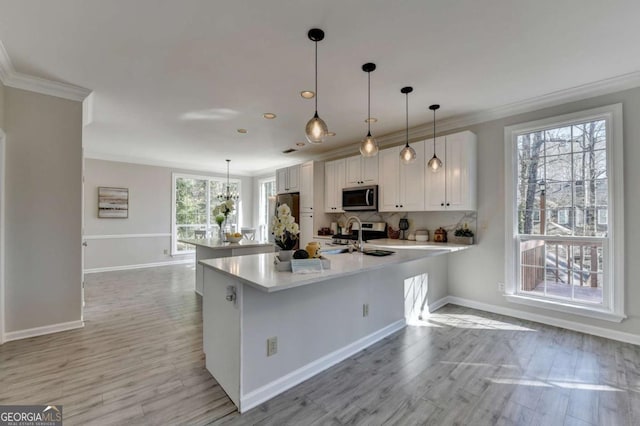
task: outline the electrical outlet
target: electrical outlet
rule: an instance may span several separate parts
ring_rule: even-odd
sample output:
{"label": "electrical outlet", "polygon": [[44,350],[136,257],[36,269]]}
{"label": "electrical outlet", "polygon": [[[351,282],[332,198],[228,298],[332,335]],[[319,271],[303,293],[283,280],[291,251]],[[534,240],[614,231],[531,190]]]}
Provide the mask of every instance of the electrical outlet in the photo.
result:
{"label": "electrical outlet", "polygon": [[369,314],[369,305],[365,303],[364,305],[363,303],[362,315],[363,317],[367,317]]}
{"label": "electrical outlet", "polygon": [[499,292],[504,292],[505,290],[505,284],[503,282],[499,282],[497,283],[498,289]]}
{"label": "electrical outlet", "polygon": [[164,255],[168,255],[169,253],[168,249],[164,249],[163,252]]}
{"label": "electrical outlet", "polygon": [[271,337],[267,339],[267,356],[271,356],[276,354],[278,349],[277,337]]}

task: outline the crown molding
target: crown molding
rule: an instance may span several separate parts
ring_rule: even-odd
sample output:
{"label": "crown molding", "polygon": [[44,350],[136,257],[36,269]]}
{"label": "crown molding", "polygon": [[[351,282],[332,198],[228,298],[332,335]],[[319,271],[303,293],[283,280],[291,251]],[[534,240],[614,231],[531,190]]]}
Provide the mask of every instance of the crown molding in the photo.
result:
{"label": "crown molding", "polygon": [[[461,115],[438,121],[438,134],[464,128],[469,126],[564,104],[633,88],[640,87],[640,70],[627,74],[569,88],[536,97],[473,113]],[[359,146],[356,141],[346,146],[326,152],[317,157],[318,160],[335,159],[357,154]],[[428,122],[409,128],[409,143],[433,137],[433,122]],[[398,145],[405,142],[406,131],[404,129],[377,137],[378,142],[381,149]]]}
{"label": "crown molding", "polygon": [[0,81],[6,86],[70,100],[82,102],[92,91],[88,89],[66,83],[58,82],[37,77],[18,72],[14,68],[12,63],[1,41],[0,42]]}
{"label": "crown molding", "polygon": [[[220,167],[208,167],[192,163],[151,159],[129,156],[115,155],[92,151],[84,149],[84,158],[97,160],[108,161],[141,165],[159,167],[196,172],[212,173],[226,176],[226,166]],[[251,177],[255,174],[243,170],[232,173],[231,178]]]}

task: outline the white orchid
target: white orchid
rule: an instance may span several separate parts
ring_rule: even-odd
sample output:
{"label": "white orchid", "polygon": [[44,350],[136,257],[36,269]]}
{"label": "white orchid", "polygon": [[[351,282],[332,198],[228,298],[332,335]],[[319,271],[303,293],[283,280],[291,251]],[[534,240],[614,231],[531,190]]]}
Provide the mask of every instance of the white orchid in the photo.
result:
{"label": "white orchid", "polygon": [[275,237],[275,242],[281,249],[290,250],[294,248],[299,235],[299,225],[295,223],[295,219],[291,214],[291,209],[287,204],[283,204],[278,207],[276,213],[272,221],[271,228],[272,233]]}
{"label": "white orchid", "polygon": [[216,216],[221,214],[225,216],[225,218],[235,209],[234,200],[230,199],[229,199],[216,206],[213,211],[213,214]]}

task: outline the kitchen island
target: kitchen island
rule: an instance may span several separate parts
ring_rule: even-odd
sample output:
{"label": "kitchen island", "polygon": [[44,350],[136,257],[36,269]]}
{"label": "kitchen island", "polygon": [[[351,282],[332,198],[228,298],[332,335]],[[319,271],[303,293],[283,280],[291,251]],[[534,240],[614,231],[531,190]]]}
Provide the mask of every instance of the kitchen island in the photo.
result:
{"label": "kitchen island", "polygon": [[196,262],[195,291],[202,296],[204,279],[203,266],[199,263],[201,260],[235,256],[241,256],[260,253],[270,253],[274,251],[274,247],[273,243],[248,240],[244,239],[237,243],[230,243],[221,241],[217,238],[201,239],[179,239],[180,242],[196,246]]}
{"label": "kitchen island", "polygon": [[[308,274],[275,271],[273,253],[205,260],[200,262],[204,267],[203,320],[203,346],[206,357],[206,367],[226,392],[241,413],[277,395],[404,327],[406,307],[419,305],[424,307],[446,296],[447,254],[467,247],[439,247],[435,249],[414,248],[399,250],[391,256],[381,257],[368,256],[358,252],[327,255],[332,265],[329,270]],[[417,290],[409,287],[418,282],[424,284]]]}

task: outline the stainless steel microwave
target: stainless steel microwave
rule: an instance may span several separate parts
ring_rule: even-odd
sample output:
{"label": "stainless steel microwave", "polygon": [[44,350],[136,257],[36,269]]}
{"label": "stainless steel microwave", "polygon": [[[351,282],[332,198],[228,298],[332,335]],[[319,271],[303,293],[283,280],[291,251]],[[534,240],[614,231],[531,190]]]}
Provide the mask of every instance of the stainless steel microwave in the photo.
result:
{"label": "stainless steel microwave", "polygon": [[342,208],[346,211],[378,211],[378,188],[377,184],[372,186],[366,186],[347,188],[342,189]]}

